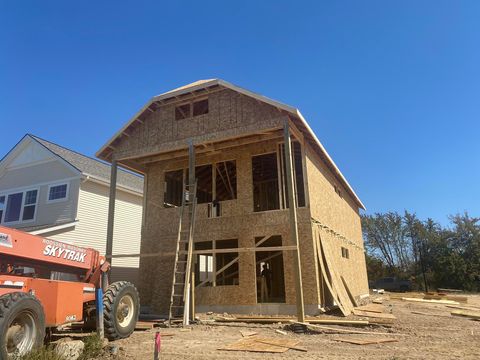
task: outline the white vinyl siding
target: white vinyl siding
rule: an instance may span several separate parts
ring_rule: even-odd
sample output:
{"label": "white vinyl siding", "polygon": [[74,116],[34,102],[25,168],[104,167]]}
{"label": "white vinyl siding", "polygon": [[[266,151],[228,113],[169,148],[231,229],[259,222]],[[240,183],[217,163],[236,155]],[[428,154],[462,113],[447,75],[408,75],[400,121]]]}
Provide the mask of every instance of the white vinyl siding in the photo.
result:
{"label": "white vinyl siding", "polygon": [[[106,246],[106,240],[109,196],[109,187],[91,181],[87,181],[81,184],[79,195],[78,218],[78,222],[73,230],[68,231],[49,237],[57,240],[69,242],[78,246],[94,248],[104,255]],[[113,247],[113,254],[140,253],[141,226],[142,216],[142,197],[118,190],[117,194],[115,212],[114,234]],[[113,259],[112,267],[138,268],[139,264],[139,258],[126,258],[124,259]]]}

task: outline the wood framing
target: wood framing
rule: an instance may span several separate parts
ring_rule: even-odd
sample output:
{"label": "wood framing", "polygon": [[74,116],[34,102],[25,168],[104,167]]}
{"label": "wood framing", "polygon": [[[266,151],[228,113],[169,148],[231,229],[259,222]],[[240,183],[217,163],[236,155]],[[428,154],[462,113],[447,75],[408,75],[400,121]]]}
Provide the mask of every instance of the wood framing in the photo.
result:
{"label": "wood framing", "polygon": [[[120,164],[147,175],[141,254],[114,254],[110,257],[140,257],[141,271],[140,290],[142,302],[158,314],[166,313],[171,285],[169,279],[175,253],[176,225],[179,219],[178,184],[187,178],[198,183],[197,197],[198,201],[194,231],[191,268],[194,273],[190,296],[194,294],[197,310],[295,314],[302,323],[306,314],[315,315],[321,307],[337,305],[346,316],[351,312],[353,301],[368,293],[368,287],[359,212],[364,206],[297,109],[277,102],[220,80],[208,80],[197,82],[155,97],[98,152],[98,156],[107,161],[114,159]],[[192,104],[201,99],[201,111],[194,112]],[[342,257],[342,248],[348,249],[350,255],[348,259]],[[189,162],[194,148],[196,163]],[[176,116],[177,106],[190,105],[180,110]],[[155,281],[161,273],[162,281]]]}

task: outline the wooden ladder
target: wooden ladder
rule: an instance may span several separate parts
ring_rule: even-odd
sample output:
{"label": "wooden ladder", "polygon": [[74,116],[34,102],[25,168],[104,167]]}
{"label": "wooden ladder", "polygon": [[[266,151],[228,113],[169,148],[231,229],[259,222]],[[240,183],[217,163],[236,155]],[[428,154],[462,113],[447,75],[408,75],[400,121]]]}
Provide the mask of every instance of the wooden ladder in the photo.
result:
{"label": "wooden ladder", "polygon": [[197,193],[197,182],[183,186],[182,201],[177,238],[171,294],[169,312],[169,323],[175,320],[183,319],[183,324],[188,326],[189,320],[189,303],[190,279],[193,251],[193,236],[195,220],[195,214],[197,202],[196,191]]}

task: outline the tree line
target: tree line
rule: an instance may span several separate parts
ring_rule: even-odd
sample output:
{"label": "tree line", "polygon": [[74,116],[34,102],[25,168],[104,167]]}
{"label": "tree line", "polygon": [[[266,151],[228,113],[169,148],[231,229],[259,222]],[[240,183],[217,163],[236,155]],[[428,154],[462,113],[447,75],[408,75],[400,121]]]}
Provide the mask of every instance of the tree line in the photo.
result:
{"label": "tree line", "polygon": [[470,217],[467,213],[450,216],[448,225],[443,226],[431,219],[421,220],[413,213],[405,211],[404,215],[396,212],[380,213],[362,216],[362,227],[366,250],[367,269],[370,280],[374,280],[387,276],[394,276],[405,279],[410,279],[418,289],[454,288],[469,291],[480,291],[480,218]]}

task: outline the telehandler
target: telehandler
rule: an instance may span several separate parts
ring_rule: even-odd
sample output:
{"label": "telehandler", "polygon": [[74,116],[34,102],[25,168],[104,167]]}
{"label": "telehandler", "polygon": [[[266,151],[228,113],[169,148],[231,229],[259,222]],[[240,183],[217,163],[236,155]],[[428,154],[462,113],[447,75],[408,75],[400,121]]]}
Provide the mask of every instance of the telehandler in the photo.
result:
{"label": "telehandler", "polygon": [[61,325],[83,321],[91,326],[96,324],[96,294],[98,289],[103,289],[104,334],[110,341],[127,337],[134,331],[138,319],[140,306],[138,293],[133,284],[123,281],[108,284],[108,272],[111,266],[97,250],[79,247],[66,243],[52,240],[10,228],[0,226],[0,359],[4,360],[25,354],[33,349],[43,345],[46,333]]}

